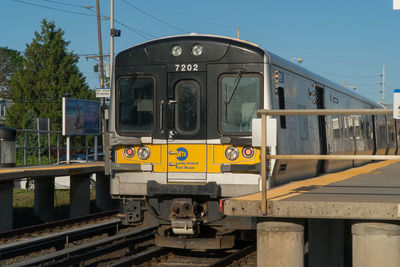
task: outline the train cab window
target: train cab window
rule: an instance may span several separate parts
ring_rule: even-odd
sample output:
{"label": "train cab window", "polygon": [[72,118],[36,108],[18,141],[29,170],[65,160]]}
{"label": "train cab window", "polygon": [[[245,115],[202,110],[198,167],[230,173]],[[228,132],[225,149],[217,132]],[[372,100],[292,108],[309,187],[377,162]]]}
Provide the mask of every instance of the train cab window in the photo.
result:
{"label": "train cab window", "polygon": [[179,134],[187,134],[192,135],[197,133],[200,128],[200,86],[197,81],[191,80],[182,80],[176,84],[175,89],[175,96],[177,101],[177,105],[175,113],[175,128]]}
{"label": "train cab window", "polygon": [[153,77],[139,77],[134,76],[130,77],[119,78],[117,85],[119,106],[118,119],[118,130],[120,133],[133,134],[151,133],[154,125],[154,93],[155,83]]}
{"label": "train cab window", "polygon": [[219,83],[219,112],[220,130],[225,133],[250,133],[252,126],[252,119],[258,116],[256,112],[260,106],[261,90],[261,79],[259,75],[251,74],[229,74],[221,77]]}

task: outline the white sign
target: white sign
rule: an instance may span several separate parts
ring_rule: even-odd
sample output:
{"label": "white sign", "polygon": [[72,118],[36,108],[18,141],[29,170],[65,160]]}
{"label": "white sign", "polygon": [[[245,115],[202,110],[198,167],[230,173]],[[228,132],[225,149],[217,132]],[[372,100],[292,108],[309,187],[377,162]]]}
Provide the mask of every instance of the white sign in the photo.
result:
{"label": "white sign", "polygon": [[[268,117],[266,119],[266,145],[270,147],[274,147],[277,146],[277,119]],[[261,131],[262,130],[261,125],[261,119],[259,118],[253,118],[252,121],[252,146],[255,147],[261,147],[261,140],[262,136]]]}
{"label": "white sign", "polygon": [[396,10],[400,10],[400,0],[393,0],[393,9]]}
{"label": "white sign", "polygon": [[111,92],[111,90],[109,89],[96,89],[96,98],[110,98]]}
{"label": "white sign", "polygon": [[400,119],[400,89],[396,89],[394,90],[393,101],[393,118],[396,119]]}

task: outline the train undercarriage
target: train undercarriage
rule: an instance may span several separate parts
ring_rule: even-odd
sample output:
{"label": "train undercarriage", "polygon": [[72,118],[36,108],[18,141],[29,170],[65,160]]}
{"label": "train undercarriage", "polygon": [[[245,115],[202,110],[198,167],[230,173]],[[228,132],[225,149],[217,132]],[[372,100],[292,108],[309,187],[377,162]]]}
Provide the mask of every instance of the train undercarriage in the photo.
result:
{"label": "train undercarriage", "polygon": [[147,185],[148,193],[147,197],[130,198],[132,197],[122,199],[122,211],[123,224],[132,225],[154,225],[159,227],[156,236],[156,245],[162,247],[171,247],[175,248],[199,250],[220,249],[227,249],[232,248],[235,244],[235,239],[240,237],[240,230],[249,230],[254,229],[255,225],[252,218],[228,218],[224,216],[220,205],[223,204],[218,197],[219,187],[216,183],[208,183],[204,185],[163,185],[153,181],[149,181]]}

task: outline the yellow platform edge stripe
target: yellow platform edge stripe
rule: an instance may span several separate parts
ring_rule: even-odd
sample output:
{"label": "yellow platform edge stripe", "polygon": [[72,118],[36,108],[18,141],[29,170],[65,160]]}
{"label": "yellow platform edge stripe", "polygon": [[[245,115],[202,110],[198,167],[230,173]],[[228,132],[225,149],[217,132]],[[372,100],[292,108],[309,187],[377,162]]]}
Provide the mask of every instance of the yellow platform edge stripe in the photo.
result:
{"label": "yellow platform edge stripe", "polygon": [[[332,183],[342,181],[359,175],[368,173],[387,166],[396,163],[400,162],[400,161],[396,160],[390,160],[386,161],[383,161],[362,166],[335,173],[326,174],[322,176],[299,181],[292,182],[284,185],[279,186],[267,191],[267,200],[277,201],[282,200],[293,197],[320,187],[325,186]],[[237,200],[241,200],[245,201],[252,200],[261,200],[261,192],[256,193],[239,197],[233,198],[231,199]]]}
{"label": "yellow platform edge stripe", "polygon": [[103,163],[96,163],[92,164],[66,164],[54,166],[36,166],[22,167],[4,168],[0,169],[0,173],[12,173],[28,171],[52,170],[63,169],[73,169],[77,168],[96,167],[100,167],[106,165]]}

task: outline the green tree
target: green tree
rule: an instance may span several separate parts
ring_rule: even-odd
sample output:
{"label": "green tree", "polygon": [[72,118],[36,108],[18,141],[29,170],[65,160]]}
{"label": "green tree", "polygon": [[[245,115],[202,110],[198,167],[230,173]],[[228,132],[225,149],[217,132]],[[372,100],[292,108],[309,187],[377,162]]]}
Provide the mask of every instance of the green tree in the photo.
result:
{"label": "green tree", "polygon": [[8,96],[8,92],[9,84],[13,75],[17,70],[18,68],[22,66],[23,58],[20,52],[17,51],[6,47],[0,47],[0,96],[1,98],[5,98]]}
{"label": "green tree", "polygon": [[16,73],[12,77],[9,90],[9,96],[14,102],[13,106],[7,111],[7,121],[10,126],[19,129],[32,129],[34,124],[32,118],[36,117],[47,118],[51,118],[53,130],[61,130],[62,116],[62,96],[83,99],[94,99],[94,94],[89,89],[84,77],[77,67],[78,59],[78,55],[68,51],[67,48],[70,42],[64,41],[64,31],[56,27],[54,22],[49,22],[44,19],[41,26],[41,33],[35,32],[35,37],[30,44],[26,44],[25,57],[23,63],[23,67],[18,69]]}

